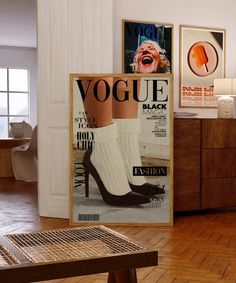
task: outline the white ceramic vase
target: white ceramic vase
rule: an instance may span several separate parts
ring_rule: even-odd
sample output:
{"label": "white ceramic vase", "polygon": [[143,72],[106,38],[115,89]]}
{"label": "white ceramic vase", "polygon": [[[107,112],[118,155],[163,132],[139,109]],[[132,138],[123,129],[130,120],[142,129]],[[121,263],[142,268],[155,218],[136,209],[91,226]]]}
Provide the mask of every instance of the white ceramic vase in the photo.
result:
{"label": "white ceramic vase", "polygon": [[25,123],[24,121],[22,122],[14,122],[10,123],[10,132],[12,136],[12,137],[17,138],[23,138],[25,133]]}

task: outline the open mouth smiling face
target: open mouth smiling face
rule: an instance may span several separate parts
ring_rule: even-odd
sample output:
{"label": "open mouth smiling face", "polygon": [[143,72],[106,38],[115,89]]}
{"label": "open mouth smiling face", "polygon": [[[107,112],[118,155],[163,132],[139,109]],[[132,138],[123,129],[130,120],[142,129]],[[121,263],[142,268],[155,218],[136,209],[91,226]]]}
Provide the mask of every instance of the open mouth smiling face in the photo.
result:
{"label": "open mouth smiling face", "polygon": [[142,61],[141,61],[143,65],[147,65],[152,63],[153,61],[153,60],[152,56],[148,55],[144,55],[143,57],[142,55]]}
{"label": "open mouth smiling face", "polygon": [[152,44],[148,43],[144,43],[144,44],[140,46],[138,53],[137,59],[139,72],[144,73],[152,73],[157,72],[158,67],[160,59],[160,55],[159,54],[153,46]]}

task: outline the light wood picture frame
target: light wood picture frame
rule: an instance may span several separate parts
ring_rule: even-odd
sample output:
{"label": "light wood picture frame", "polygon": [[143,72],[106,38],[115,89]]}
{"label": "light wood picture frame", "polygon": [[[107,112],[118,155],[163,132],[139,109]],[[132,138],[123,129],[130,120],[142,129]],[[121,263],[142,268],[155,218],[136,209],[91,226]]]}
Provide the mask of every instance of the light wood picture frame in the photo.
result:
{"label": "light wood picture frame", "polygon": [[180,25],[180,38],[179,42],[180,46],[180,64],[179,99],[179,107],[200,108],[217,108],[217,99],[214,93],[214,79],[225,77],[225,61],[226,63],[225,55],[226,29],[217,28],[199,27],[196,26]]}
{"label": "light wood picture frame", "polygon": [[123,73],[173,73],[173,24],[168,23],[152,22],[146,21],[132,20],[122,19],[122,69]]}
{"label": "light wood picture frame", "polygon": [[[70,186],[70,224],[102,223],[108,225],[173,225],[173,106],[172,75],[151,75],[109,74],[70,74],[71,111],[70,160],[71,171]],[[141,164],[127,165],[127,160],[119,140],[124,136],[129,140],[127,154],[134,148],[138,152]],[[145,180],[149,185],[144,185],[142,192],[136,192],[143,186],[131,187],[130,183],[129,174],[136,178]],[[125,117],[119,118],[118,114],[122,116],[116,109],[129,109]],[[103,124],[106,114],[111,124],[101,126],[101,116]],[[135,104],[137,115],[136,119],[131,110],[131,103]],[[111,187],[118,182],[118,190]],[[154,192],[146,191],[151,186]],[[115,119],[111,119],[111,110]],[[131,114],[132,118],[126,118]],[[89,172],[90,178],[87,178]]]}

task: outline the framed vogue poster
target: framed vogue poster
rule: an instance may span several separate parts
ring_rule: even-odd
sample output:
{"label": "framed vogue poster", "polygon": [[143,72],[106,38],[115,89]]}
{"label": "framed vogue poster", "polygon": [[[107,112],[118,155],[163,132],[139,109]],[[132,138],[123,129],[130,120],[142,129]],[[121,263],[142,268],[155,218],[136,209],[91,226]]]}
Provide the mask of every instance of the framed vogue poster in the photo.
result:
{"label": "framed vogue poster", "polygon": [[138,21],[122,20],[123,28],[123,60],[122,60],[124,73],[172,73],[172,44],[173,26],[172,24],[160,23]]}
{"label": "framed vogue poster", "polygon": [[225,74],[225,36],[226,30],[221,29],[189,26],[180,26],[180,107],[204,107],[206,108],[217,107],[217,99],[214,95],[213,83],[215,78],[223,78]]}
{"label": "framed vogue poster", "polygon": [[124,74],[116,75],[112,74],[90,75],[71,74],[70,78],[71,100],[71,176],[70,181],[71,195],[71,224],[89,223],[123,224],[171,225],[173,221],[172,162],[173,148],[172,135],[172,75],[135,75]]}

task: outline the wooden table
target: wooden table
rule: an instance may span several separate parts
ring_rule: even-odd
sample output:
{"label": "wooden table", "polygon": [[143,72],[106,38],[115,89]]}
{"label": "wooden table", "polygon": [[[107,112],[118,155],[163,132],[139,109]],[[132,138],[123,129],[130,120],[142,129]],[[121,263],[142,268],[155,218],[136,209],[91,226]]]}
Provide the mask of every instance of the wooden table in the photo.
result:
{"label": "wooden table", "polygon": [[10,235],[6,235],[0,238],[0,274],[1,282],[22,283],[71,277],[98,273],[109,272],[107,283],[137,283],[136,268],[151,266],[157,265],[158,256],[157,251],[148,249],[123,235],[112,230],[104,226],[100,225],[98,226],[92,226],[42,232],[16,234]]}
{"label": "wooden table", "polygon": [[29,142],[30,139],[28,138],[7,138],[3,139],[0,139],[0,177],[10,177],[14,176],[12,168],[12,160],[11,149],[14,147],[19,146],[25,143]]}

